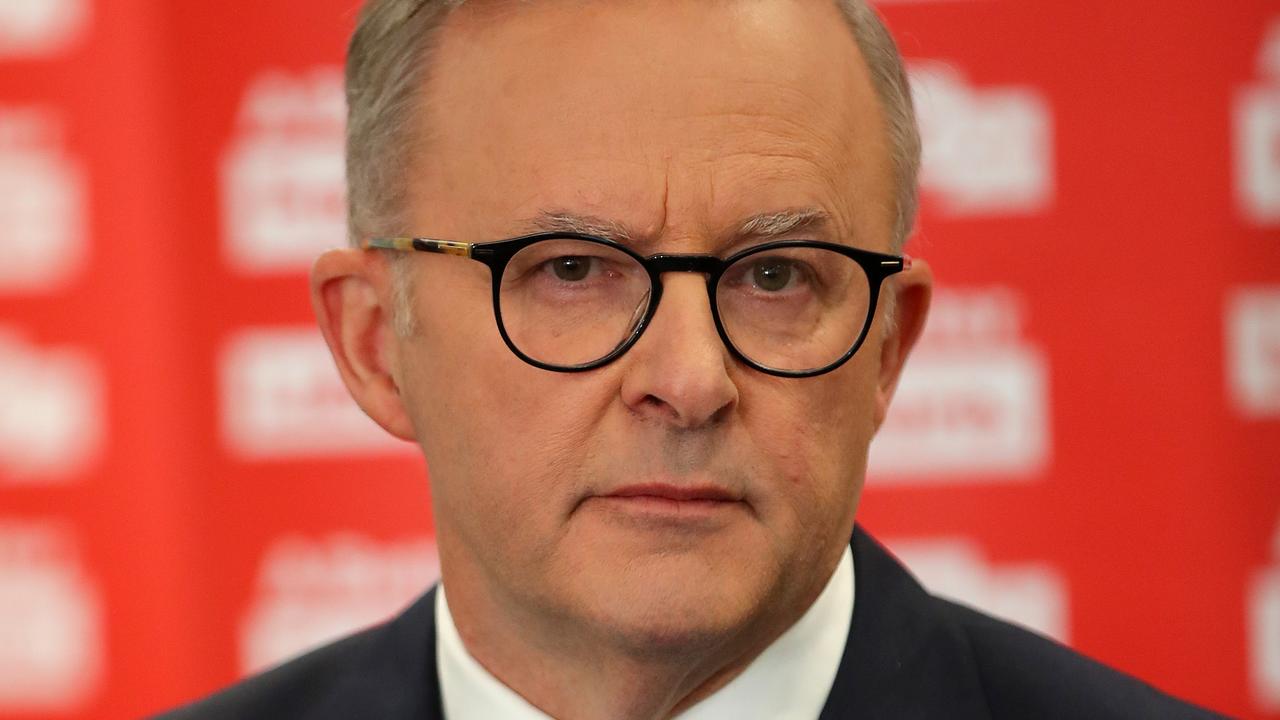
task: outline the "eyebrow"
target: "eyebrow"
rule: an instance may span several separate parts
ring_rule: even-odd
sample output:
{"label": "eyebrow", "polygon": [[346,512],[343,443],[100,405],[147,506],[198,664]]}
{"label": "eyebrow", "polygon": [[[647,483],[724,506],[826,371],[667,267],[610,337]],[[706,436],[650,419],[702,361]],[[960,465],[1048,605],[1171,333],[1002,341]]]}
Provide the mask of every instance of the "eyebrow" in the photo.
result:
{"label": "eyebrow", "polygon": [[581,215],[565,211],[556,210],[552,211],[544,210],[534,217],[524,222],[524,226],[535,232],[563,232],[597,236],[620,243],[629,244],[634,238],[633,234],[621,223],[590,215]]}
{"label": "eyebrow", "polygon": [[760,240],[770,239],[800,231],[823,230],[831,224],[831,216],[826,212],[817,208],[798,208],[754,215],[741,224],[736,234],[738,238]]}
{"label": "eyebrow", "polygon": [[[765,241],[801,231],[819,231],[831,226],[831,217],[825,210],[810,207],[783,210],[756,214],[743,221],[732,234],[731,244]],[[592,215],[584,215],[562,210],[545,210],[520,224],[530,232],[567,232],[601,237],[623,244],[632,245],[641,240],[622,223]]]}

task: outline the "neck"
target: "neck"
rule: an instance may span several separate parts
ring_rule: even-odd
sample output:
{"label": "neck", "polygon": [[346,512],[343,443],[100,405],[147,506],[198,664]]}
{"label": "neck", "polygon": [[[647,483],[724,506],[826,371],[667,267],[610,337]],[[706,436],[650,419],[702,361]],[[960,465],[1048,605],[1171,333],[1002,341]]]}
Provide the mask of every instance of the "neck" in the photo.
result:
{"label": "neck", "polygon": [[691,647],[644,651],[584,637],[571,638],[562,633],[532,633],[530,624],[522,621],[508,622],[509,615],[483,613],[476,604],[457,595],[449,584],[447,598],[453,620],[465,649],[486,671],[544,713],[563,720],[590,719],[657,720],[678,714],[730,683],[786,629],[786,624],[766,634],[744,630],[739,636]]}
{"label": "neck", "polygon": [[[822,582],[792,602],[778,604],[795,611],[762,619],[727,636],[701,638],[696,641],[638,646],[589,631],[573,618],[548,619],[548,614],[527,601],[490,592],[486,584],[468,570],[476,566],[466,562],[451,568],[442,557],[450,615],[466,650],[486,671],[544,713],[563,720],[592,719],[657,720],[681,713],[731,682],[805,612],[825,586]],[[461,576],[447,571],[451,569],[461,569]]]}

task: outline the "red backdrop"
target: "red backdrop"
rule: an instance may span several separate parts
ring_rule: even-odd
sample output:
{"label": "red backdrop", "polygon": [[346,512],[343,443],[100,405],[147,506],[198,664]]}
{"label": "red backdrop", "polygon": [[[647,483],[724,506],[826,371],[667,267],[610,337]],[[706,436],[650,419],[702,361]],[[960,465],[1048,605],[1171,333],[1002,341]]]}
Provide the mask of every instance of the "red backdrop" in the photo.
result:
{"label": "red backdrop", "polygon": [[[206,692],[330,636],[388,615],[435,576],[426,468],[411,448],[388,441],[346,399],[311,320],[304,270],[318,250],[343,243],[341,53],[355,18],[355,0],[183,3],[154,0],[0,0],[0,716],[130,718]],[[927,147],[923,217],[911,251],[932,261],[941,285],[932,322],[874,453],[861,519],[935,588],[1025,623],[1178,694],[1241,716],[1280,718],[1280,2],[1176,0],[1050,2],[920,1],[882,4],[913,68]]]}

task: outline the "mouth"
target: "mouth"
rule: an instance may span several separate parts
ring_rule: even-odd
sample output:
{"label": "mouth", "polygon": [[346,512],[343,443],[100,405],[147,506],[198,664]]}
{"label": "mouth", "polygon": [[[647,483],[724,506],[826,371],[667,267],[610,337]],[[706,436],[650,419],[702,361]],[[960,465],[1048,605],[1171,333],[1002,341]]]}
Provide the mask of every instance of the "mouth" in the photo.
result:
{"label": "mouth", "polygon": [[704,525],[723,518],[729,513],[742,508],[744,504],[742,496],[722,487],[713,485],[681,486],[662,483],[647,483],[621,487],[589,498],[588,503],[633,522],[667,525]]}
{"label": "mouth", "polygon": [[626,486],[607,493],[602,497],[615,498],[653,498],[680,502],[697,501],[720,502],[735,502],[741,499],[726,489],[714,485],[678,486],[660,483],[643,484]]}

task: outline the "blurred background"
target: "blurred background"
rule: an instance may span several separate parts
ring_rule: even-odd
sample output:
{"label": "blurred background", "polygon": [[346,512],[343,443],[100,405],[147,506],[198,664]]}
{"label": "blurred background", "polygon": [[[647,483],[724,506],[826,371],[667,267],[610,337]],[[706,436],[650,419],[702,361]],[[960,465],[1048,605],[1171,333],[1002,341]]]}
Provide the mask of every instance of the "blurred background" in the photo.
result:
{"label": "blurred background", "polygon": [[[312,320],[304,273],[319,250],[344,243],[341,64],[357,1],[0,0],[0,716],[8,718],[132,718],[192,698],[399,609],[436,577],[427,470],[414,448],[388,439],[347,398]],[[929,328],[876,445],[860,518],[934,589],[1030,626],[1174,693],[1246,718],[1280,718],[1280,1],[919,0],[880,3],[911,65],[926,146],[923,217],[909,251],[931,261],[941,285]]]}

